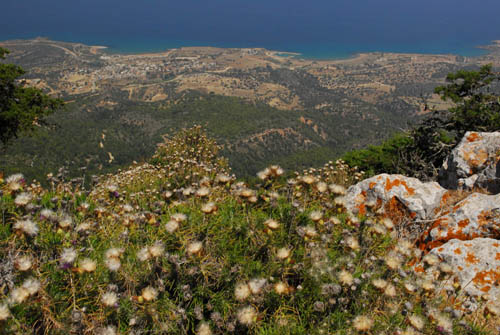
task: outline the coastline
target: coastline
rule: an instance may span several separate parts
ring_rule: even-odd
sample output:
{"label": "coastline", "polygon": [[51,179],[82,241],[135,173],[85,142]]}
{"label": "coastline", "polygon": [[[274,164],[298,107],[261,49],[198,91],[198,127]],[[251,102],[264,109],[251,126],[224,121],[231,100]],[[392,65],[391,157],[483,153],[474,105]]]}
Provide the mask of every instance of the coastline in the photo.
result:
{"label": "coastline", "polygon": [[193,41],[187,41],[183,42],[177,41],[158,42],[151,41],[137,45],[132,42],[126,47],[119,47],[111,45],[89,43],[90,41],[59,40],[48,37],[35,37],[33,38],[13,38],[6,40],[0,40],[0,44],[23,41],[45,41],[60,42],[74,44],[83,44],[89,47],[93,53],[102,52],[107,54],[128,56],[133,55],[141,56],[165,54],[173,50],[188,48],[205,48],[228,49],[255,50],[264,50],[273,56],[278,57],[300,59],[310,61],[345,61],[354,60],[367,55],[385,54],[390,55],[415,55],[438,56],[461,56],[469,58],[473,58],[485,56],[500,48],[500,40],[492,40],[488,43],[458,50],[446,52],[429,47],[428,51],[424,50],[415,51],[411,50],[404,50],[406,47],[396,46],[392,49],[386,46],[381,46],[380,49],[360,46],[360,48],[336,46],[338,47],[321,45],[315,46],[291,46],[286,48],[256,47],[229,45],[219,45],[216,43],[209,45]]}

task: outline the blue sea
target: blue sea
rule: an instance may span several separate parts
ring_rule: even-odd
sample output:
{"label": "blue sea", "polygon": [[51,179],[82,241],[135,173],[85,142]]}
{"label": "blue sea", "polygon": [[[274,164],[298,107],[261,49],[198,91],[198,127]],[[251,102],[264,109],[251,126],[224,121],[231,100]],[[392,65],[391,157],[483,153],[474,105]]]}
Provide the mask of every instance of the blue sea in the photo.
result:
{"label": "blue sea", "polygon": [[483,0],[479,3],[468,0],[422,0],[416,1],[394,0],[258,0],[185,0],[181,1],[163,0],[45,0],[3,0],[0,6],[0,40],[23,38],[46,37],[57,40],[107,46],[114,52],[133,53],[159,51],[185,46],[248,47],[261,47],[273,50],[301,53],[303,57],[320,59],[349,57],[356,53],[373,51],[445,54],[457,54],[465,56],[477,56],[485,51],[476,47],[490,44],[492,40],[500,39],[500,0]]}

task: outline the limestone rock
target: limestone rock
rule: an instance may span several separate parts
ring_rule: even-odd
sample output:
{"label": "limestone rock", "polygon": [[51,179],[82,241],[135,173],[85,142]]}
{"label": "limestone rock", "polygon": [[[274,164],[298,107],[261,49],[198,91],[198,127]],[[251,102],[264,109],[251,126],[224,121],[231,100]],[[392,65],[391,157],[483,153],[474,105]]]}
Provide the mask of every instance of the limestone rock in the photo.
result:
{"label": "limestone rock", "polygon": [[444,244],[440,247],[433,249],[430,253],[434,254],[451,266],[463,290],[470,295],[477,296],[487,296],[489,300],[500,302],[500,241],[495,239],[485,238],[477,238],[469,241],[462,241],[457,239],[453,239]]}
{"label": "limestone rock", "polygon": [[467,132],[461,141],[444,162],[439,174],[439,181],[442,186],[449,189],[471,189],[475,187],[485,188],[490,192],[495,194],[500,192],[500,132]]}
{"label": "limestone rock", "polygon": [[500,194],[496,195],[490,195],[474,193],[469,196],[455,205],[449,212],[436,219],[431,225],[428,231],[421,237],[421,242],[422,249],[432,249],[452,239],[471,240],[477,237],[481,237],[500,238]]}
{"label": "limestone rock", "polygon": [[424,183],[417,179],[400,175],[381,174],[360,182],[350,187],[347,192],[346,197],[347,209],[356,214],[365,214],[367,209],[367,204],[373,204],[375,208],[388,214],[397,207],[405,209],[410,218],[426,219],[433,216],[435,208],[440,206],[443,196],[447,191],[435,182]]}

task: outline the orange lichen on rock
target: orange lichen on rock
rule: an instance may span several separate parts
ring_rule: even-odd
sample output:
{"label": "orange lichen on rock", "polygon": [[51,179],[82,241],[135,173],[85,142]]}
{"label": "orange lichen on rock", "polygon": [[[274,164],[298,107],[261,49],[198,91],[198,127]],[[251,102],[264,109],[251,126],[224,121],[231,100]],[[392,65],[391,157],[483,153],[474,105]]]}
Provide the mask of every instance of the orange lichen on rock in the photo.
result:
{"label": "orange lichen on rock", "polygon": [[468,142],[474,142],[482,138],[480,136],[478,133],[474,132],[473,132],[468,136],[466,137],[468,138],[466,138]]}
{"label": "orange lichen on rock", "polygon": [[472,280],[473,282],[482,286],[488,284],[492,285],[498,282],[500,282],[500,272],[498,266],[496,271],[492,269],[487,271],[482,271],[478,272]]}
{"label": "orange lichen on rock", "polygon": [[402,181],[398,179],[397,178],[392,181],[388,178],[386,180],[386,184],[385,189],[386,191],[390,191],[393,187],[403,186],[405,188],[409,195],[414,195],[416,190],[410,187],[409,187],[405,181]]}
{"label": "orange lichen on rock", "polygon": [[376,185],[376,183],[375,182],[371,182],[369,185],[369,189],[373,189]]}
{"label": "orange lichen on rock", "polygon": [[424,267],[421,265],[419,265],[415,267],[414,270],[417,273],[424,273],[425,271]]}
{"label": "orange lichen on rock", "polygon": [[461,228],[464,228],[468,226],[470,222],[470,220],[469,219],[465,219],[460,221],[456,224]]}
{"label": "orange lichen on rock", "polygon": [[479,263],[479,259],[472,253],[468,252],[466,258],[465,256],[465,260],[469,265],[472,264],[477,264]]}
{"label": "orange lichen on rock", "polygon": [[456,248],[454,251],[454,253],[458,255],[462,254],[462,252],[460,248]]}
{"label": "orange lichen on rock", "polygon": [[500,252],[496,254],[496,256],[495,260],[499,260],[500,262]]}

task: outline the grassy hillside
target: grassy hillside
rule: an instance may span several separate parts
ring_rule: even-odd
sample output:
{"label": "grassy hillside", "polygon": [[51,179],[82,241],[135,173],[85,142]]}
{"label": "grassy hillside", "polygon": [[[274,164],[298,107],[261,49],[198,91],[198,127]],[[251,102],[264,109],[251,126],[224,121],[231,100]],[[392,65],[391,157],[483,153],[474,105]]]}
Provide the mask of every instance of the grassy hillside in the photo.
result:
{"label": "grassy hillside", "polygon": [[[104,176],[89,190],[78,185],[53,182],[48,188],[27,184],[20,174],[1,179],[0,272],[0,333],[5,334],[321,334],[485,334],[498,319],[484,317],[479,313],[463,318],[450,313],[460,298],[458,289],[447,297],[437,294],[437,289],[449,276],[445,265],[436,268],[437,279],[415,277],[408,264],[422,256],[409,241],[395,239],[391,222],[372,213],[360,218],[346,213],[343,196],[346,187],[364,176],[340,161],[287,178],[281,168],[274,166],[259,172],[260,181],[251,188],[230,175],[227,161],[219,156],[219,147],[197,127],[182,131],[159,146],[150,163],[134,165],[116,174]],[[425,266],[430,268],[432,260],[426,259]]]}

